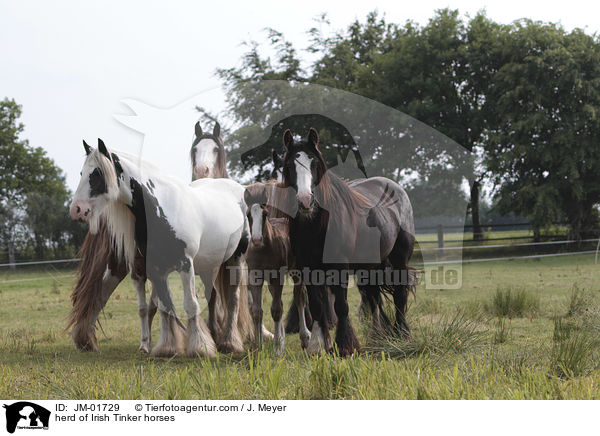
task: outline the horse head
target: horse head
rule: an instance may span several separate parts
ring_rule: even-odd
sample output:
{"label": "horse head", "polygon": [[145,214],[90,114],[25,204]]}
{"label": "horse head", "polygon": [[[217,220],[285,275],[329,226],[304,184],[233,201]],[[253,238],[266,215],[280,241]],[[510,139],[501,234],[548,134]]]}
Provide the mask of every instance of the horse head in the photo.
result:
{"label": "horse head", "polygon": [[293,135],[289,129],[284,132],[283,137],[283,142],[285,149],[285,154],[283,160],[282,169],[283,185],[293,188],[296,192],[299,211],[305,215],[310,215],[314,212],[317,205],[315,198],[316,188],[320,183],[327,170],[326,164],[318,147],[319,137],[317,131],[311,127],[306,140],[295,141]]}
{"label": "horse head", "polygon": [[224,144],[220,134],[220,126],[218,122],[214,126],[212,134],[203,132],[199,122],[195,124],[195,137],[190,152],[193,169],[192,180],[203,178],[228,178],[226,168],[226,154]]}
{"label": "horse head", "polygon": [[98,149],[93,149],[83,140],[86,157],[81,173],[81,178],[70,207],[70,215],[72,219],[87,222],[97,218],[107,205],[118,198],[120,194],[123,169],[117,155],[109,152],[102,140],[98,139]]}

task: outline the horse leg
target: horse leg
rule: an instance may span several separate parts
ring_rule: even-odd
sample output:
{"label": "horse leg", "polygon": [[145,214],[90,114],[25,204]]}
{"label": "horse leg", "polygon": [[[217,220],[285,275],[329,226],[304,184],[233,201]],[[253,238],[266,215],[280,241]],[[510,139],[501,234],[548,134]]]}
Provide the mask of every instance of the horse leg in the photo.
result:
{"label": "horse leg", "polygon": [[408,296],[411,287],[408,264],[414,243],[414,237],[405,232],[401,232],[390,253],[388,261],[393,268],[399,270],[402,283],[393,285],[393,298],[396,312],[395,321],[395,327],[403,336],[408,338],[410,335],[410,330],[406,320],[405,314],[407,306]]}
{"label": "horse leg", "polygon": [[137,294],[138,302],[138,312],[140,319],[141,328],[140,337],[140,345],[138,351],[142,353],[150,353],[150,340],[149,309],[146,299],[146,293],[145,286],[146,282],[145,259],[139,254],[135,257],[131,275],[132,281]]}
{"label": "horse leg", "polygon": [[334,306],[338,320],[336,332],[336,342],[341,357],[345,357],[350,355],[355,351],[360,351],[360,345],[351,325],[349,315],[349,308],[347,300],[347,287],[340,285],[334,285],[331,288],[335,298]]}
{"label": "horse leg", "polygon": [[150,329],[148,319],[149,307],[146,301],[145,288],[145,280],[137,280],[132,277],[132,281],[137,294],[138,307],[138,311],[141,327],[139,353],[150,353]]}
{"label": "horse leg", "polygon": [[184,293],[184,308],[188,317],[186,354],[191,357],[202,356],[215,357],[215,344],[211,336],[208,328],[200,315],[200,307],[196,297],[195,286],[194,268],[192,264],[188,269],[180,272]]}
{"label": "horse leg", "polygon": [[329,328],[326,311],[327,288],[321,285],[306,285],[310,309],[313,319],[313,325],[310,339],[306,350],[308,354],[320,354],[323,350],[329,352],[332,348],[332,344],[329,332]]}
{"label": "horse leg", "polygon": [[296,307],[299,320],[299,334],[302,348],[306,349],[310,340],[311,334],[306,321],[307,293],[306,289],[302,283],[299,282],[294,284],[294,289],[293,293],[294,297],[294,303]]}
{"label": "horse leg", "polygon": [[327,311],[327,315],[328,321],[330,328],[332,328],[336,325],[338,321],[334,307],[335,297],[331,290],[328,290],[327,295],[327,306],[326,304]]}
{"label": "horse leg", "polygon": [[[156,345],[152,348],[151,355],[157,357],[170,357],[178,354],[182,354],[184,349],[183,333],[174,315],[167,311],[159,299],[158,304],[158,309],[160,313],[161,323],[160,335]],[[152,280],[153,292],[164,295],[171,292],[169,288],[166,276]]]}
{"label": "horse leg", "polygon": [[219,351],[226,353],[243,353],[243,341],[238,326],[238,322],[240,303],[240,291],[239,287],[241,280],[241,271],[235,268],[227,268],[229,279],[223,284],[224,290],[224,296],[226,308],[226,320],[223,339],[219,345]]}
{"label": "horse leg", "polygon": [[248,287],[250,292],[249,293],[252,297],[251,312],[254,324],[255,332],[255,347],[257,350],[262,348],[263,334],[262,328],[263,324],[262,294],[263,281],[262,277],[255,283],[249,283]]}
{"label": "horse leg", "polygon": [[273,343],[276,354],[280,355],[283,353],[285,345],[285,331],[282,318],[283,316],[283,310],[282,293],[283,287],[282,282],[278,276],[269,281],[269,289],[272,295],[271,314],[274,321],[274,343]]}
{"label": "horse leg", "polygon": [[150,347],[152,343],[152,324],[153,320],[158,308],[156,301],[157,301],[157,296],[153,286],[151,286],[152,292],[151,290],[151,295],[149,300],[148,309],[148,343]]}
{"label": "horse leg", "polygon": [[286,314],[286,321],[285,330],[287,334],[298,333],[300,328],[299,323],[300,323],[299,316],[299,309],[293,300]]}

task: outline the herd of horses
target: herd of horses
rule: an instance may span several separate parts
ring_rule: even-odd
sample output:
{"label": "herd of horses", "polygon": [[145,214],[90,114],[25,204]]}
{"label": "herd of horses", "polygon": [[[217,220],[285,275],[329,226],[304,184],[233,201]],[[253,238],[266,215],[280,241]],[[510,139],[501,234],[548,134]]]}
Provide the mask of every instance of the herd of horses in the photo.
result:
{"label": "herd of horses", "polygon": [[[290,130],[284,131],[281,150],[274,150],[272,180],[243,186],[228,178],[225,148],[217,122],[211,134],[203,131],[197,122],[190,154],[193,176],[190,184],[164,173],[154,165],[126,153],[109,150],[100,139],[96,149],[84,142],[86,156],[79,184],[70,207],[71,218],[90,224],[82,249],[76,285],[72,295],[73,307],[68,322],[76,349],[98,351],[96,333],[99,315],[119,283],[130,273],[137,294],[141,333],[139,351],[157,356],[214,356],[216,352],[242,353],[246,342],[260,348],[265,338],[272,339],[276,353],[283,353],[286,331],[294,330],[294,326],[284,327],[282,293],[286,271],[305,271],[293,277],[293,302],[288,317],[296,320],[302,346],[311,355],[336,350],[345,357],[361,349],[350,321],[346,281],[338,279],[346,272],[391,270],[403,273],[401,282],[356,281],[362,304],[371,310],[371,330],[387,329],[408,338],[409,329],[405,316],[409,291],[414,291],[416,273],[408,264],[415,244],[412,206],[403,188],[390,179],[377,177],[346,181],[328,170],[319,147],[319,133],[311,127],[305,139],[296,140]],[[168,281],[169,274],[177,271],[183,284],[183,304],[187,317],[187,326],[177,316]],[[273,334],[263,324],[262,289],[265,281],[272,296],[271,313],[274,323]],[[203,282],[208,308],[208,322],[202,318],[196,292],[195,276]],[[152,348],[151,324],[158,309],[161,320],[160,337]],[[396,315],[393,321],[385,314],[384,295],[391,295]],[[146,280],[151,281],[151,296],[146,300]],[[335,347],[328,330],[336,325]],[[330,281],[309,279],[324,276],[335,278]]]}

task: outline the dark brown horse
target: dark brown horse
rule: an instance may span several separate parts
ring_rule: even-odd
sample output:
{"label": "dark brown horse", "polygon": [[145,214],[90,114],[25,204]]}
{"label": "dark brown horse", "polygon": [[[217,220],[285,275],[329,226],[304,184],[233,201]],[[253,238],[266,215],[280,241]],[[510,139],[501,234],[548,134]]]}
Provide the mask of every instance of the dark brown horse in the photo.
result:
{"label": "dark brown horse", "polygon": [[[263,323],[262,296],[263,285],[266,280],[272,296],[271,314],[275,324],[274,333],[274,349],[279,354],[283,353],[285,344],[285,331],[282,318],[283,313],[282,292],[287,269],[293,269],[295,264],[290,247],[288,224],[287,218],[279,217],[277,211],[268,204],[274,202],[273,197],[277,190],[277,180],[272,180],[265,183],[256,183],[246,187],[245,200],[248,207],[248,216],[251,234],[251,241],[246,257],[249,275],[248,287],[252,296],[251,312],[253,317],[256,335],[255,340],[255,348],[261,348],[262,341],[261,327]],[[306,309],[307,305],[306,289],[299,280],[294,280],[294,303],[300,313],[307,313],[309,317],[301,316],[299,322],[299,329],[301,344],[305,349],[310,338],[310,333],[306,320],[312,323],[310,315]]]}
{"label": "dark brown horse", "polygon": [[[138,296],[138,310],[141,326],[141,339],[139,351],[146,353],[150,352],[152,321],[157,309],[152,297],[148,305],[145,294],[146,272],[145,258],[138,251],[131,272],[124,261],[119,260],[114,250],[105,222],[101,219],[98,231],[94,233],[88,232],[85,238],[79,254],[82,259],[78,267],[76,285],[71,295],[73,306],[68,319],[67,329],[73,326],[71,334],[76,348],[82,351],[98,351],[98,346],[95,332],[99,314],[118,285],[126,276],[129,271]],[[212,134],[203,132],[198,122],[195,126],[195,137],[190,152],[193,169],[192,181],[202,177],[227,178],[225,147],[220,135],[220,125],[216,122]],[[211,299],[213,308],[212,315],[216,321],[209,320],[209,325],[220,325],[224,318],[218,314],[219,304],[216,291]],[[223,281],[224,276],[217,279]],[[248,324],[250,320],[242,320]]]}
{"label": "dark brown horse", "polygon": [[[329,334],[326,307],[328,284],[335,297],[335,310],[337,317],[336,342],[340,355],[346,356],[360,349],[348,315],[347,288],[347,273],[354,273],[359,286],[371,296],[375,308],[379,306],[381,292],[388,291],[392,294],[396,311],[395,327],[407,335],[409,330],[405,317],[408,294],[414,284],[410,279],[408,263],[414,247],[414,224],[411,204],[404,190],[396,182],[379,177],[354,181],[351,186],[329,171],[318,148],[318,133],[311,128],[306,140],[295,142],[290,130],[284,131],[283,140],[286,151],[282,168],[283,182],[281,186],[288,194],[288,202],[283,209],[290,215],[290,240],[298,268],[308,270],[308,277],[304,277],[314,326],[307,351],[318,354],[323,348],[329,352],[333,347]],[[400,280],[378,280],[389,272]]]}

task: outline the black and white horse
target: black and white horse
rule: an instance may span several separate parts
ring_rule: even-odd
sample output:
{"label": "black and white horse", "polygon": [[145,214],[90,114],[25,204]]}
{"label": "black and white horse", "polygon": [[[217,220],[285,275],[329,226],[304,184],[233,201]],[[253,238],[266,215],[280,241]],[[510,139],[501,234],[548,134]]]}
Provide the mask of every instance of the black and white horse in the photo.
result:
{"label": "black and white horse", "polygon": [[283,141],[286,150],[282,167],[283,188],[293,193],[284,208],[290,210],[290,240],[298,268],[310,271],[311,282],[306,282],[310,309],[313,319],[312,333],[308,349],[309,353],[319,353],[323,348],[329,352],[333,346],[329,336],[326,312],[327,292],[325,282],[314,277],[332,277],[328,284],[335,297],[334,307],[338,320],[336,332],[336,342],[340,355],[347,356],[360,348],[348,316],[347,281],[343,280],[344,272],[383,272],[376,277],[383,277],[385,268],[400,273],[393,276],[405,279],[397,282],[381,283],[377,281],[361,280],[359,285],[373,303],[372,307],[375,320],[382,290],[388,290],[392,293],[396,312],[395,327],[407,335],[409,330],[405,315],[408,294],[413,283],[406,278],[410,276],[408,264],[414,245],[414,224],[411,204],[404,190],[396,183],[386,178],[378,177],[353,181],[351,186],[328,170],[318,146],[318,133],[311,127],[306,140],[295,141],[289,129],[284,132]]}
{"label": "black and white horse", "polygon": [[[216,347],[206,325],[200,316],[195,290],[195,274],[199,275],[206,289],[212,289],[220,266],[228,261],[229,265],[240,263],[248,243],[248,227],[242,186],[228,179],[209,179],[199,180],[189,185],[165,174],[152,165],[126,153],[109,152],[100,139],[97,151],[84,144],[87,156],[82,170],[82,176],[70,208],[72,218],[90,223],[90,232],[95,233],[101,220],[105,220],[117,256],[132,268],[137,250],[145,258],[147,275],[157,296],[161,318],[161,335],[151,354],[162,356],[170,356],[183,351],[183,343],[178,331],[178,323],[167,280],[169,273],[179,271],[184,290],[184,308],[188,316],[188,321],[185,351],[188,355],[214,355]],[[238,328],[240,290],[239,283],[230,280],[224,292],[227,305],[226,325],[220,347],[224,351],[243,351],[242,335]]]}

